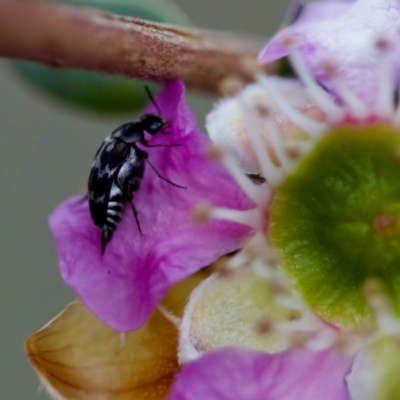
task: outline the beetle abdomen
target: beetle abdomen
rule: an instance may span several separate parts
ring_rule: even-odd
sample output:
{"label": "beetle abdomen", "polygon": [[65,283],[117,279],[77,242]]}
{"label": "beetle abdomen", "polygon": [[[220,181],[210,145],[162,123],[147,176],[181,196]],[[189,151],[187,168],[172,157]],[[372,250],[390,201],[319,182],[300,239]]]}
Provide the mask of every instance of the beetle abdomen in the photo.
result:
{"label": "beetle abdomen", "polygon": [[114,181],[112,185],[110,196],[107,206],[105,223],[102,228],[102,237],[101,235],[102,243],[102,253],[104,254],[106,244],[110,241],[115,230],[122,217],[123,207],[123,192]]}

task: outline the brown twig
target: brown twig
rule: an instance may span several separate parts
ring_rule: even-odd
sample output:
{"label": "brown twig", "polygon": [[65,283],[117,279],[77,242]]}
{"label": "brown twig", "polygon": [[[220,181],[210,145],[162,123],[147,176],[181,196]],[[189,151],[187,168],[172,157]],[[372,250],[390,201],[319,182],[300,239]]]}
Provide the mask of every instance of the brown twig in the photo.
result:
{"label": "brown twig", "polygon": [[256,60],[257,54],[263,43],[259,41],[207,30],[183,28],[119,16],[92,9],[84,9],[61,4],[22,0],[0,0],[0,57],[14,58],[35,61],[59,68],[74,68],[148,79],[161,82],[182,79],[190,87],[218,94],[221,81],[227,77],[234,76],[247,82],[253,80],[245,61]]}

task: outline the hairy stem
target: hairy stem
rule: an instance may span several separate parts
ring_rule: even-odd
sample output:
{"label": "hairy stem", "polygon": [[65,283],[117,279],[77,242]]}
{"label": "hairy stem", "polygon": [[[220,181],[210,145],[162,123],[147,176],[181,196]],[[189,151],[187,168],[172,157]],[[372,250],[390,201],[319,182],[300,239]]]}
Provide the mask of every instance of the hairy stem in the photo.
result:
{"label": "hairy stem", "polygon": [[0,57],[13,58],[39,62],[55,68],[72,68],[96,71],[108,74],[115,74],[152,80],[162,82],[181,79],[190,87],[218,94],[221,82],[224,78],[233,76],[247,82],[252,80],[248,61],[255,61],[257,54],[263,43],[257,40],[207,30],[178,27],[114,15],[93,9],[73,7],[58,3],[47,3],[34,0],[0,0]]}

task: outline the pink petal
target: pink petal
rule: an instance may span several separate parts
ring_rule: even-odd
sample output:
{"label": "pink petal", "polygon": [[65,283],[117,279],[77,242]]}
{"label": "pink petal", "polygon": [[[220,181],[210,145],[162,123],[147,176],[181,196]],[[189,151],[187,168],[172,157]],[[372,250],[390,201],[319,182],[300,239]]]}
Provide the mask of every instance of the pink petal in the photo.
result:
{"label": "pink petal", "polygon": [[382,77],[382,55],[379,55],[376,45],[377,39],[387,39],[392,45],[390,62],[394,70],[394,79],[397,83],[400,78],[400,66],[397,55],[400,49],[398,37],[400,24],[400,2],[393,0],[359,0],[352,2],[337,2],[321,1],[316,3],[308,4],[302,14],[294,24],[284,29],[275,36],[260,53],[259,58],[260,62],[271,62],[288,54],[290,50],[284,45],[288,38],[294,39],[299,51],[316,79],[332,92],[335,93],[335,81],[325,68],[326,62],[333,63],[338,71],[334,78],[339,77],[342,83],[368,105],[374,102]]}
{"label": "pink petal", "polygon": [[[216,220],[202,224],[193,222],[191,216],[192,208],[205,199],[213,205],[238,209],[249,209],[255,207],[252,203],[220,165],[209,158],[207,152],[210,140],[197,129],[194,116],[184,101],[184,85],[180,82],[174,82],[166,87],[156,100],[162,111],[163,117],[170,121],[170,135],[158,135],[148,138],[150,144],[161,143],[179,143],[181,147],[159,147],[148,149],[149,159],[165,177],[178,184],[183,185],[188,189],[178,188],[162,180],[147,165],[141,189],[134,194],[134,202],[138,210],[143,237],[139,232],[129,205],[125,206],[124,215],[102,257],[100,247],[100,231],[91,220],[87,202],[79,202],[79,198],[70,199],[58,207],[50,217],[50,227],[54,235],[59,256],[61,273],[64,281],[76,291],[88,308],[107,324],[119,331],[129,331],[141,326],[154,308],[174,283],[185,278],[214,261],[220,256],[238,249],[251,231],[249,227],[239,224]],[[155,111],[153,106],[148,111]]]}
{"label": "pink petal", "polygon": [[196,361],[186,364],[178,375],[170,393],[169,400],[196,400],[200,399],[215,400],[350,400],[345,381],[345,376],[351,366],[351,359],[333,351],[315,352],[300,350],[294,350],[274,355],[235,348],[227,348],[208,353]]}
{"label": "pink petal", "polygon": [[[284,29],[273,37],[260,53],[259,57],[259,61],[263,63],[271,62],[286,56],[288,55],[289,51],[287,47],[284,43],[284,39],[291,33],[294,37],[302,38],[301,32],[298,28],[304,26],[304,30],[307,30],[307,24],[311,25],[328,19],[336,18],[345,12],[350,7],[351,3],[347,1],[337,2],[325,1],[321,1],[316,3],[312,3],[305,6],[300,15],[293,21],[293,25]],[[294,9],[298,7],[297,1],[293,6],[293,10],[289,9],[289,12],[294,12]]]}
{"label": "pink petal", "polygon": [[347,11],[354,1],[352,0],[333,1],[327,0],[321,0],[318,2],[308,3],[296,21],[296,25],[303,25],[311,23],[316,23],[326,20],[339,17],[340,16]]}

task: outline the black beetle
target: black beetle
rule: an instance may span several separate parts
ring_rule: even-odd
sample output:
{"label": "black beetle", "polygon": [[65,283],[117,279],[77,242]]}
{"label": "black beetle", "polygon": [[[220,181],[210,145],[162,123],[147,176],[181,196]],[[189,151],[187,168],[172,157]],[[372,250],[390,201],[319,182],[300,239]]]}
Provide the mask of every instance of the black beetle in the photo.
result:
{"label": "black beetle", "polygon": [[[101,228],[101,250],[103,255],[107,244],[110,240],[122,217],[124,203],[129,202],[131,206],[140,234],[142,234],[137,211],[133,199],[133,192],[139,191],[144,174],[146,162],[150,165],[158,177],[177,187],[186,188],[172,182],[164,177],[160,173],[148,159],[148,154],[138,146],[139,143],[147,147],[170,146],[179,146],[179,144],[149,145],[145,137],[145,132],[151,135],[159,133],[168,133],[164,130],[168,127],[168,122],[159,115],[155,114],[143,114],[138,121],[124,124],[117,128],[105,140],[95,155],[88,182],[88,194],[91,217],[95,225]],[[147,87],[145,88],[151,100],[161,115],[159,109]]]}

